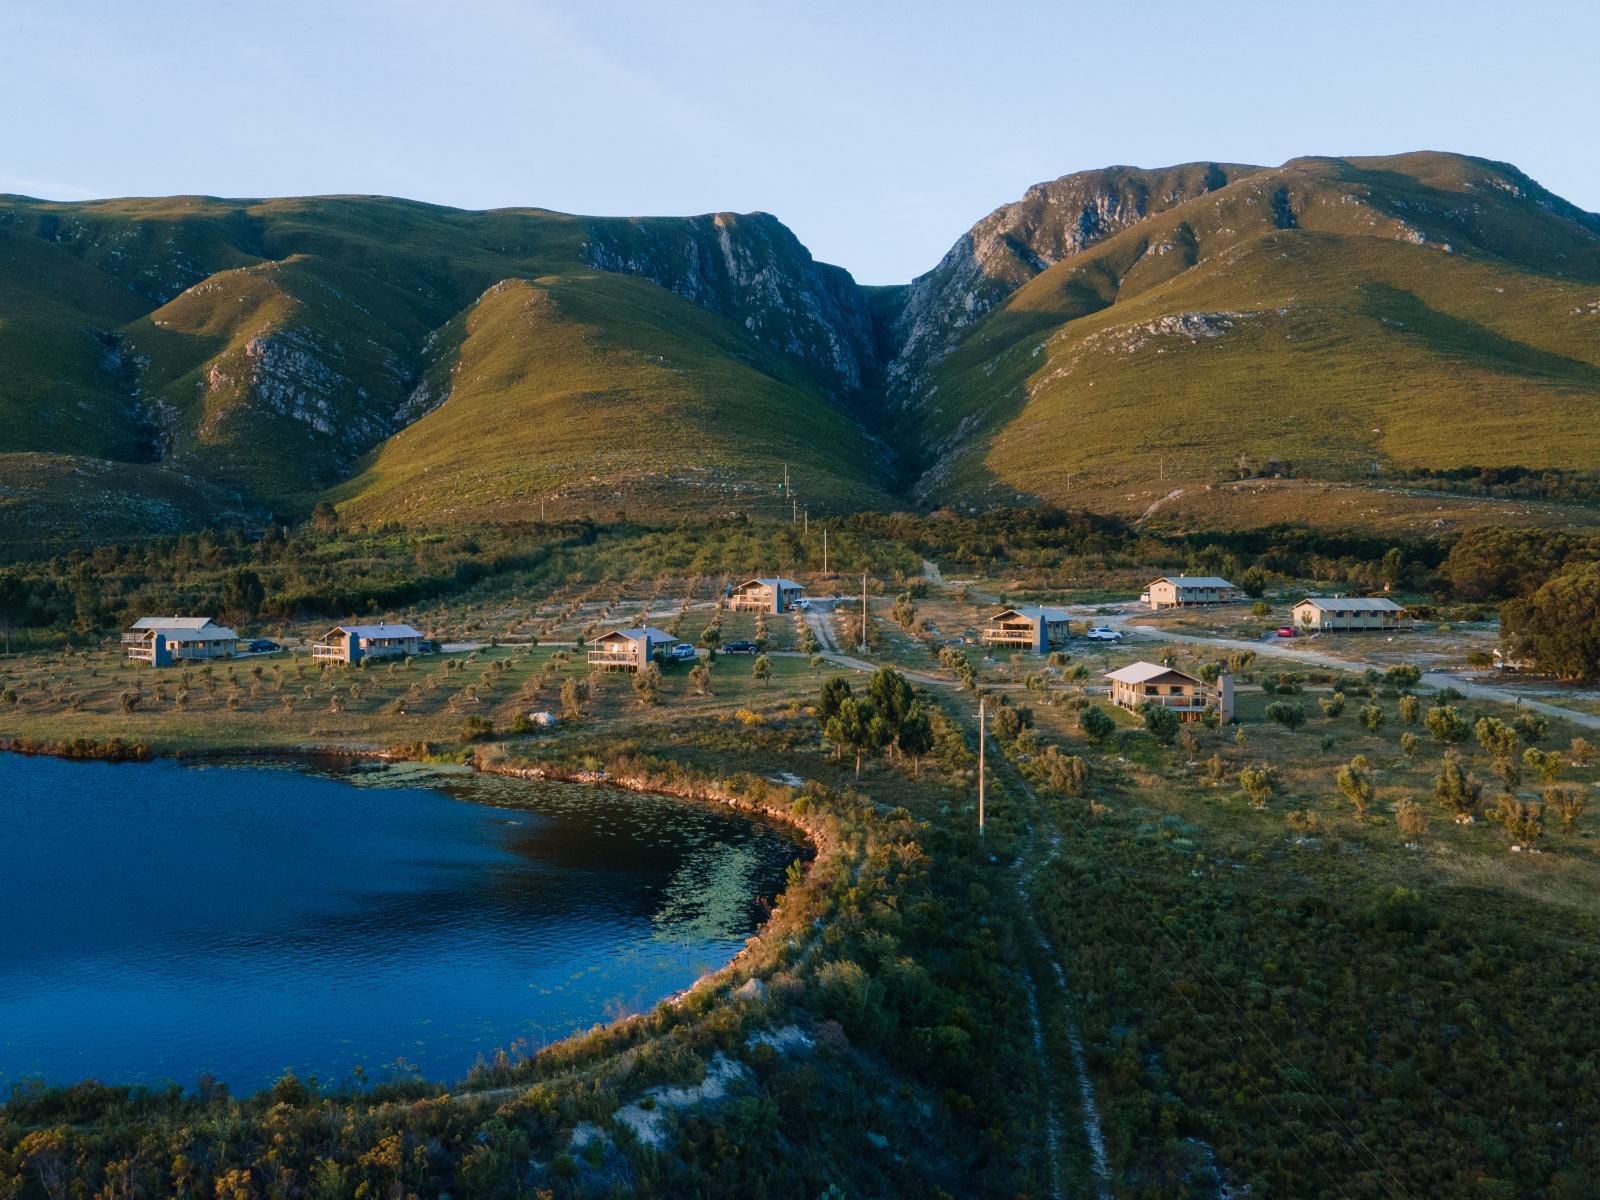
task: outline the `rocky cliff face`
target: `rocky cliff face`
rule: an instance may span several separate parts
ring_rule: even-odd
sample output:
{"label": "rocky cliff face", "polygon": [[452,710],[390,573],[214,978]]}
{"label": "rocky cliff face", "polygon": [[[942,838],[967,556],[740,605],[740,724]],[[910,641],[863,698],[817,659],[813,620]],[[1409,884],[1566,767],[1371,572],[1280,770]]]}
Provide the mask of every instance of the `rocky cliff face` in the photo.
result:
{"label": "rocky cliff face", "polygon": [[997,307],[1018,288],[1054,264],[1084,250],[1139,221],[1261,169],[1230,164],[1198,163],[1158,170],[1116,167],[1077,173],[1031,187],[1020,200],[996,209],[962,236],[934,269],[908,284],[887,316],[885,340],[890,349],[885,377],[892,402],[913,403],[926,380],[926,370],[952,349],[967,329]]}
{"label": "rocky cliff face", "polygon": [[719,213],[684,219],[591,220],[581,253],[584,261],[599,269],[639,275],[737,323],[762,343],[796,357],[821,373],[838,396],[860,392],[875,366],[872,326],[864,294],[845,269],[817,262],[787,227],[771,215]]}

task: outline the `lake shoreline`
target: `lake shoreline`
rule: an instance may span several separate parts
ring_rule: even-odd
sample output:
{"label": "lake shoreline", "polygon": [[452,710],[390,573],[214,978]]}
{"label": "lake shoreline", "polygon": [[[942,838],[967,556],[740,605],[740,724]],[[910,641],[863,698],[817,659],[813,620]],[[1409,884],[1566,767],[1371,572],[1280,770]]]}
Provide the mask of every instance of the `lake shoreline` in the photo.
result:
{"label": "lake shoreline", "polygon": [[[803,873],[777,894],[768,915],[730,959],[676,991],[663,995],[643,1011],[600,1022],[549,1043],[538,1053],[558,1052],[592,1037],[616,1034],[647,1021],[656,1010],[681,1008],[701,995],[742,977],[743,969],[780,922],[790,889],[809,881],[814,871],[838,852],[823,822],[780,803],[740,794],[725,780],[694,779],[688,782],[658,778],[644,772],[614,772],[603,769],[568,769],[555,764],[500,759],[482,762],[469,750],[462,765],[474,774],[546,782],[582,784],[726,809],[780,827],[805,849],[795,857]],[[245,765],[255,759],[314,766],[319,762],[428,763],[406,748],[325,744],[307,747],[259,746],[162,751],[139,745],[136,753],[110,754],[81,753],[83,746],[70,747],[64,752],[22,739],[0,739],[0,752],[68,761],[148,764],[161,759],[184,765],[211,762]],[[445,1094],[464,1100],[484,1088],[469,1087],[472,1070],[457,1082],[432,1077],[423,1081]],[[110,1085],[137,1091],[155,1086],[134,1083]],[[242,1094],[241,1099],[270,1092],[271,1085]],[[93,748],[127,748],[127,744],[114,740]],[[49,1090],[66,1091],[75,1084],[47,1084]],[[795,791],[786,784],[771,784],[783,793]]]}

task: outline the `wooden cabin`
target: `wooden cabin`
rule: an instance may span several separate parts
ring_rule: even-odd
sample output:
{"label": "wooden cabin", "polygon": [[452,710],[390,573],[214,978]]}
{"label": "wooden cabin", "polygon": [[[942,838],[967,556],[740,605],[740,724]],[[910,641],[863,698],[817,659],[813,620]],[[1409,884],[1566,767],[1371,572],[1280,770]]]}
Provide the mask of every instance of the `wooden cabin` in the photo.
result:
{"label": "wooden cabin", "polygon": [[1113,704],[1135,713],[1148,703],[1175,710],[1183,720],[1197,720],[1208,710],[1215,710],[1223,723],[1232,722],[1234,712],[1232,676],[1223,672],[1214,688],[1195,677],[1171,667],[1140,661],[1106,674]]}
{"label": "wooden cabin", "polygon": [[728,607],[733,609],[779,613],[786,612],[805,590],[804,585],[786,578],[775,577],[749,579],[731,588],[727,598]]}
{"label": "wooden cabin", "polygon": [[1299,601],[1292,610],[1296,628],[1308,631],[1351,631],[1394,630],[1401,627],[1403,608],[1389,598],[1339,597],[1325,598],[1313,597]]}
{"label": "wooden cabin", "polygon": [[1065,642],[1069,635],[1069,615],[1065,609],[1037,606],[1022,606],[1003,610],[991,617],[980,635],[981,642],[987,645],[1021,648],[1040,654],[1048,653],[1053,647]]}
{"label": "wooden cabin", "polygon": [[141,617],[121,638],[128,661],[166,668],[179,661],[204,661],[230,657],[236,653],[239,637],[232,629],[219,625],[207,617]]}
{"label": "wooden cabin", "polygon": [[1236,602],[1243,599],[1244,593],[1224,578],[1212,576],[1179,576],[1175,577],[1162,577],[1152,581],[1141,598],[1153,610],[1196,605],[1210,605]]}
{"label": "wooden cabin", "polygon": [[676,644],[679,639],[655,627],[636,627],[611,631],[597,638],[589,644],[587,659],[590,666],[606,669],[618,669],[636,672],[648,664],[657,651],[667,649]]}
{"label": "wooden cabin", "polygon": [[355,664],[363,660],[417,655],[427,638],[408,624],[339,625],[330,630],[312,645],[313,658],[319,661]]}

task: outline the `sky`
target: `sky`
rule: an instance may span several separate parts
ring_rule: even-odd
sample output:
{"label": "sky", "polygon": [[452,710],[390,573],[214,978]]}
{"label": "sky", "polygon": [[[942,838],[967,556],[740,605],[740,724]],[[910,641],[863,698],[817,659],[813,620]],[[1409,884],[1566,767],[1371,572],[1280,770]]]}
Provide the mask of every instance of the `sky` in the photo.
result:
{"label": "sky", "polygon": [[1276,164],[1296,156],[1451,150],[1509,161],[1581,207],[1600,211],[1600,165],[1589,121],[1599,80],[1600,6],[1591,0],[1519,4],[1340,0],[1339,4],[1229,3],[955,3],[890,0],[718,3],[689,0],[313,0],[2,0],[0,25],[0,190],[55,199],[190,193],[230,196],[384,193],[467,208],[533,206],[600,216],[766,210],[786,221],[817,258],[845,266],[863,283],[901,283],[930,268],[972,223],[1038,181],[1117,162],[1151,167],[1198,160]]}

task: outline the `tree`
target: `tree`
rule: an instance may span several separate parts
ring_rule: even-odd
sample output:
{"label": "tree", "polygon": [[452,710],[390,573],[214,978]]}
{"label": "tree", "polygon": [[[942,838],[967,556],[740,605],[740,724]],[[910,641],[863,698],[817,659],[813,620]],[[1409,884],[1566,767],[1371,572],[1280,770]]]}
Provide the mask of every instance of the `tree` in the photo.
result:
{"label": "tree", "polygon": [[1419,740],[1416,734],[1406,731],[1401,734],[1400,741],[1402,752],[1409,757],[1414,757],[1419,747]]}
{"label": "tree", "polygon": [[1336,718],[1342,714],[1346,703],[1346,697],[1342,691],[1335,691],[1330,696],[1319,698],[1319,705],[1326,716],[1331,719]]}
{"label": "tree", "polygon": [[719,626],[715,623],[706,625],[699,638],[699,645],[711,651],[713,657],[721,642],[721,632]]}
{"label": "tree", "polygon": [[1600,560],[1569,564],[1526,598],[1510,600],[1501,609],[1503,638],[1516,658],[1531,660],[1542,669],[1565,679],[1590,679],[1600,675]]}
{"label": "tree", "polygon": [[1396,806],[1396,822],[1400,831],[1408,837],[1415,838],[1425,833],[1428,827],[1427,818],[1419,806],[1408,798],[1402,798]]}
{"label": "tree", "polygon": [[1368,759],[1359,755],[1340,768],[1336,774],[1337,786],[1355,808],[1357,821],[1363,820],[1374,796],[1375,788]]}
{"label": "tree", "polygon": [[1181,723],[1178,713],[1164,706],[1146,702],[1140,709],[1145,729],[1162,745],[1170,746],[1175,739]]}
{"label": "tree", "polygon": [[893,737],[897,738],[903,721],[915,703],[914,691],[902,674],[890,667],[879,667],[870,679],[867,691],[869,699],[875,710],[887,723]]}
{"label": "tree", "polygon": [[1399,714],[1403,722],[1407,724],[1414,724],[1418,721],[1420,714],[1420,702],[1417,696],[1408,693],[1401,696],[1399,702]]}
{"label": "tree", "polygon": [[853,694],[849,680],[842,676],[833,676],[821,685],[817,709],[818,718],[824,725],[836,715],[843,700],[851,698]]}
{"label": "tree", "polygon": [[772,672],[772,667],[770,659],[766,654],[757,655],[752,665],[751,673],[753,678],[760,682],[764,687],[769,685]]}
{"label": "tree", "polygon": [[1100,706],[1091,704],[1084,707],[1079,713],[1077,719],[1078,727],[1091,742],[1102,744],[1114,733],[1116,726],[1114,719]]}
{"label": "tree", "polygon": [[462,731],[462,741],[469,743],[485,740],[493,734],[494,727],[493,722],[490,718],[475,715],[465,718]]}
{"label": "tree", "polygon": [[[1239,586],[1246,595],[1254,599],[1261,597],[1265,590],[1267,580],[1265,572],[1258,566],[1251,566],[1241,576],[1239,580]],[[1258,603],[1257,607],[1266,609],[1266,605]],[[1257,616],[1265,616],[1266,612],[1259,612]]]}
{"label": "tree", "polygon": [[239,569],[231,573],[224,582],[223,593],[223,605],[231,612],[241,614],[246,621],[256,618],[265,599],[265,590],[259,577],[253,570]]}
{"label": "tree", "polygon": [[1398,689],[1403,690],[1414,687],[1421,681],[1422,670],[1414,664],[1408,663],[1402,663],[1389,668],[1386,672],[1384,678],[1388,684]]}
{"label": "tree", "polygon": [[1468,772],[1458,751],[1451,749],[1445,752],[1439,773],[1434,780],[1434,792],[1436,800],[1461,816],[1471,816],[1478,806],[1481,798],[1482,784]]}
{"label": "tree", "polygon": [[1525,800],[1506,792],[1498,798],[1493,818],[1504,827],[1515,843],[1530,847],[1543,833],[1543,804],[1539,801]]}
{"label": "tree", "polygon": [[709,696],[714,694],[711,684],[711,669],[707,663],[699,663],[690,671],[689,680],[698,695]]}
{"label": "tree", "polygon": [[1380,575],[1391,588],[1398,586],[1402,579],[1405,565],[1404,555],[1399,547],[1391,547],[1384,555],[1381,561],[1379,569]]}
{"label": "tree", "polygon": [[1239,783],[1257,809],[1264,808],[1276,790],[1276,779],[1270,764],[1246,765],[1239,772]]}
{"label": "tree", "polygon": [[915,702],[902,719],[896,737],[896,743],[900,753],[912,758],[914,765],[914,774],[920,778],[921,758],[934,748],[934,731],[927,709],[919,702]]}
{"label": "tree", "polygon": [[1370,733],[1376,734],[1385,722],[1385,715],[1381,707],[1376,704],[1366,704],[1360,709],[1358,715],[1362,726]]}
{"label": "tree", "polygon": [[1563,766],[1562,756],[1556,751],[1542,751],[1530,745],[1524,751],[1522,756],[1523,764],[1538,774],[1545,783],[1552,783],[1558,778]]}
{"label": "tree", "polygon": [[657,663],[652,662],[635,672],[632,685],[641,706],[651,706],[658,702],[662,676]]}
{"label": "tree", "polygon": [[851,697],[846,697],[840,701],[837,712],[827,722],[825,734],[836,746],[853,752],[855,759],[855,774],[859,777],[861,762],[864,754],[879,748],[887,742],[889,734],[887,726],[868,701]]}
{"label": "tree", "polygon": [[1521,739],[1530,746],[1535,745],[1544,740],[1548,734],[1548,722],[1543,715],[1525,710],[1520,712],[1514,717],[1512,725]]}
{"label": "tree", "polygon": [[1264,708],[1264,716],[1269,720],[1277,723],[1292,731],[1300,728],[1306,723],[1306,713],[1302,704],[1282,701],[1275,701]]}
{"label": "tree", "polygon": [[1585,789],[1580,786],[1554,786],[1546,787],[1544,794],[1546,805],[1557,813],[1564,828],[1570,828],[1582,815],[1586,808],[1587,798]]}
{"label": "tree", "polygon": [[1424,726],[1429,733],[1439,741],[1448,744],[1455,744],[1465,740],[1469,732],[1469,727],[1466,720],[1453,705],[1441,704],[1430,708],[1424,720]]}
{"label": "tree", "polygon": [[1519,738],[1515,730],[1497,718],[1485,717],[1476,722],[1475,731],[1478,742],[1492,758],[1495,771],[1501,777],[1507,791],[1513,790],[1520,781],[1520,765],[1516,756]]}
{"label": "tree", "polygon": [[564,719],[575,722],[581,719],[583,714],[583,706],[588,697],[588,689],[583,681],[570,677],[563,682],[560,694]]}

